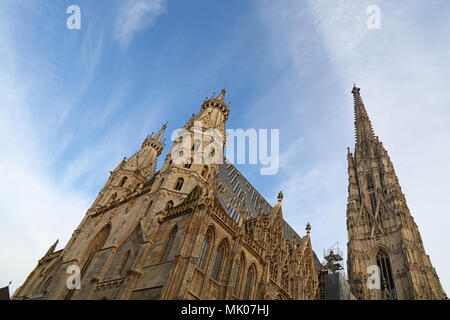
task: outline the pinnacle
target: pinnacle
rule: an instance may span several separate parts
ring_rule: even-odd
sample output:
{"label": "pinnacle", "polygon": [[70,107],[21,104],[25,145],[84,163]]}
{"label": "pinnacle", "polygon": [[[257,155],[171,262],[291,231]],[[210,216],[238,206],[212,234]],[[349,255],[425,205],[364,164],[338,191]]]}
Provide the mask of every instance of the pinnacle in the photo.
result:
{"label": "pinnacle", "polygon": [[216,99],[217,100],[225,101],[224,100],[225,98],[226,88],[224,88]]}
{"label": "pinnacle", "polygon": [[156,135],[154,139],[158,141],[159,142],[161,142],[163,136],[166,128],[167,128],[168,121],[167,121]]}

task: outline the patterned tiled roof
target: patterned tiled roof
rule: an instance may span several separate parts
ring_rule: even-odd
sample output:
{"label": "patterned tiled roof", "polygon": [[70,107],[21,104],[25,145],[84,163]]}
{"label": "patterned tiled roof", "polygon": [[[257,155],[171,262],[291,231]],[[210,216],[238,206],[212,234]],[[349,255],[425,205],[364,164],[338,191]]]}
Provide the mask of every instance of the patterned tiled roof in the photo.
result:
{"label": "patterned tiled roof", "polygon": [[[238,222],[239,218],[239,214],[242,209],[242,203],[244,203],[246,208],[245,216],[247,219],[256,217],[258,215],[260,204],[265,215],[269,214],[273,208],[265,199],[243,175],[234,165],[226,160],[224,164],[220,165],[218,172],[218,178],[217,187],[224,186],[223,191],[218,194],[218,198],[222,205],[233,220]],[[288,241],[295,238],[299,241],[302,239],[288,223],[284,221],[285,234]]]}

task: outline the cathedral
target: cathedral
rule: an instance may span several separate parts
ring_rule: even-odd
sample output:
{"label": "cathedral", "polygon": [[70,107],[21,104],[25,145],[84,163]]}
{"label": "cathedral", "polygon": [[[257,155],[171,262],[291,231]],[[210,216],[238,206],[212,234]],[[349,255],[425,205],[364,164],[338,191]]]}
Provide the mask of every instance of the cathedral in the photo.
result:
{"label": "cathedral", "polygon": [[[140,150],[128,159],[124,159],[114,170],[64,249],[55,252],[56,242],[48,251],[14,295],[14,299],[225,299],[315,299],[318,294],[318,270],[320,263],[312,249],[310,237],[311,225],[306,225],[306,234],[299,235],[283,218],[282,205],[283,195],[281,191],[274,206],[267,202],[234,166],[226,160],[221,163],[192,161],[198,153],[214,152],[223,154],[225,143],[225,128],[230,108],[225,102],[225,89],[219,94],[204,101],[198,114],[191,117],[183,128],[194,139],[197,130],[207,131],[213,129],[218,133],[216,139],[222,140],[222,150],[207,150],[207,141],[193,140],[192,147],[186,147],[179,138],[174,141],[171,152],[166,156],[160,170],[156,172],[156,163],[164,147],[163,137],[166,125],[156,134],[152,134],[145,139]],[[68,278],[75,265],[81,270],[79,288],[68,285]],[[177,153],[189,154],[184,163],[177,163],[171,156]]]}
{"label": "cathedral", "polygon": [[[217,96],[213,95],[202,103],[200,111],[189,119],[183,128],[192,142],[187,147],[181,135],[175,140],[160,169],[156,171],[157,161],[165,146],[164,139],[165,125],[155,134],[148,135],[137,152],[119,163],[63,249],[55,251],[57,241],[40,260],[35,268],[14,294],[13,299],[101,299],[105,300],[126,299],[142,300],[167,299],[202,300],[211,299],[240,300],[271,300],[276,299],[307,300],[320,299],[325,289],[320,287],[319,275],[327,273],[312,249],[309,222],[300,236],[284,219],[282,207],[283,195],[281,191],[272,204],[262,197],[249,181],[226,159],[220,163],[207,161],[195,161],[198,154],[223,155],[226,138],[226,124],[231,108],[225,101],[225,89]],[[349,192],[347,213],[348,241],[348,281],[352,295],[358,299],[442,299],[446,298],[436,273],[424,249],[417,226],[408,210],[391,162],[385,149],[375,136],[356,85],[353,90],[355,105],[356,146],[354,155],[348,152]],[[200,141],[195,138],[199,130],[203,133],[213,130],[221,148],[208,149],[209,135],[202,135]],[[370,266],[378,266],[375,275],[368,272]],[[371,288],[370,281],[380,284],[379,288]],[[174,154],[183,155],[181,162],[174,158]],[[73,282],[71,276],[78,271],[78,277]]]}

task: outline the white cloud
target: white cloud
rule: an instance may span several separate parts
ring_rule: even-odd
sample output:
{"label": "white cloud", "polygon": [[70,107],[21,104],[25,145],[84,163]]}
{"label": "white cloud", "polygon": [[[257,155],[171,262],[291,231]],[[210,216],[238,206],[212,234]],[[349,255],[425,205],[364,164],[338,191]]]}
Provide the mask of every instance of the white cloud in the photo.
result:
{"label": "white cloud", "polygon": [[166,11],[166,0],[129,0],[121,7],[120,7],[116,21],[116,38],[124,48],[129,44],[137,33],[153,25],[158,17]]}

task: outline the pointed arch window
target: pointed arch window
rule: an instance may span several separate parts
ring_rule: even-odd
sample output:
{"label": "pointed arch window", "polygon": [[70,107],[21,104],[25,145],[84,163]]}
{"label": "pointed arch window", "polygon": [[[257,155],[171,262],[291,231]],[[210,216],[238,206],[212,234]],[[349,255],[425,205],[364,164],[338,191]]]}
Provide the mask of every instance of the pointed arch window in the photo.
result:
{"label": "pointed arch window", "polygon": [[249,268],[245,285],[245,287],[243,299],[246,300],[250,300],[252,296],[252,293],[254,284],[256,277],[256,273],[253,266]]}
{"label": "pointed arch window", "polygon": [[213,267],[213,269],[211,274],[211,278],[217,281],[219,281],[219,277],[221,272],[224,260],[226,259],[227,253],[228,248],[226,240],[223,240],[218,247]]}
{"label": "pointed arch window", "polygon": [[380,281],[382,293],[384,299],[390,299],[397,300],[397,297],[393,279],[392,274],[390,261],[388,253],[386,249],[380,247],[376,255],[377,264],[380,269]]}
{"label": "pointed arch window", "polygon": [[370,194],[371,207],[373,214],[375,214],[377,206],[377,203],[375,195],[372,191]]}
{"label": "pointed arch window", "polygon": [[184,181],[184,179],[180,177],[180,178],[177,179],[174,189],[178,191],[180,191],[182,188]]}
{"label": "pointed arch window", "polygon": [[119,187],[123,187],[126,182],[128,178],[126,176],[124,177],[123,177],[119,185]]}
{"label": "pointed arch window", "polygon": [[[102,248],[106,242],[110,234],[111,230],[111,223],[108,223],[93,237],[88,246],[86,250],[80,260],[80,265],[82,265],[80,275],[82,280],[86,272],[89,268],[90,264],[91,263],[96,252]],[[71,289],[64,299],[69,300],[76,289]]]}
{"label": "pointed arch window", "polygon": [[197,267],[202,270],[204,269],[205,265],[205,263],[209,254],[209,249],[210,249],[213,237],[212,232],[213,231],[209,230],[208,231],[202,245],[200,253],[197,264]]}
{"label": "pointed arch window", "polygon": [[163,254],[161,259],[161,263],[168,261],[168,258],[172,248],[177,231],[177,226],[175,226],[172,230],[170,234]]}

